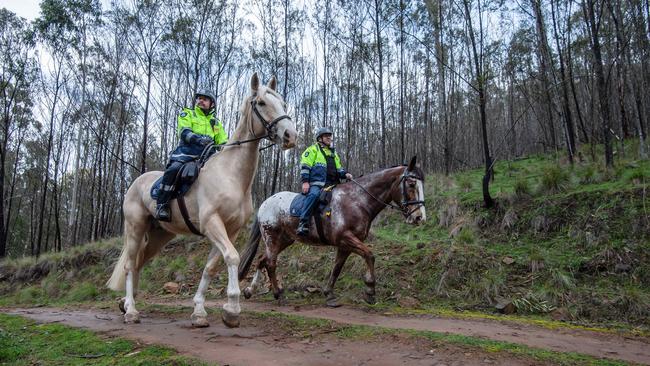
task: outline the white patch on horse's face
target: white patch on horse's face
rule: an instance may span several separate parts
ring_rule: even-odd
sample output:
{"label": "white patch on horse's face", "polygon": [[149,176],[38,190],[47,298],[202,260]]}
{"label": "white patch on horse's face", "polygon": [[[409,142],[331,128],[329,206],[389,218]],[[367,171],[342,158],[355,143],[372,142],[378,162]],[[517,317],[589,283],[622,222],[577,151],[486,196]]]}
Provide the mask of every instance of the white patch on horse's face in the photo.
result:
{"label": "white patch on horse's face", "polygon": [[290,214],[290,206],[292,201],[297,194],[298,193],[283,191],[275,194],[264,201],[260,206],[257,216],[261,225],[274,225],[278,224],[278,220],[283,217],[288,217]]}
{"label": "white patch on horse's face", "polygon": [[[424,205],[419,205],[419,207],[414,205],[409,205],[406,209],[410,212],[411,208],[415,210],[406,218],[406,222],[410,224],[418,224],[423,223],[426,219],[426,213]],[[415,194],[414,201],[424,201],[424,195],[423,182],[417,178],[415,181],[415,186],[411,188]],[[409,200],[409,197],[403,197],[404,199]]]}
{"label": "white patch on horse's face", "polygon": [[[418,180],[417,183],[418,192],[418,196],[417,200],[424,201],[425,199],[423,186],[423,182],[420,180]],[[424,205],[422,205],[419,209],[419,211],[421,215],[421,222],[425,222],[426,220],[426,210]]]}

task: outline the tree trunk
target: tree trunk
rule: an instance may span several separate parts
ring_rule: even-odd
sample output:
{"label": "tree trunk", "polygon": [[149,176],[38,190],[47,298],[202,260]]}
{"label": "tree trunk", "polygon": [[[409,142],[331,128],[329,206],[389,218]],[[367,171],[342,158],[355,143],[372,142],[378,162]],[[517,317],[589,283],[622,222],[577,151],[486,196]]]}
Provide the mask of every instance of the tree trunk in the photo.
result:
{"label": "tree trunk", "polygon": [[384,167],[387,165],[386,148],[387,141],[386,140],[386,121],[384,100],[383,81],[383,59],[382,44],[380,19],[381,7],[381,0],[374,0],[375,8],[374,16],[375,30],[378,64],[378,87],[380,110],[381,132],[381,141],[379,141],[381,148],[381,166]]}
{"label": "tree trunk", "polygon": [[553,68],[546,36],[546,31],[540,1],[542,0],[531,0],[535,15],[537,35],[537,43],[540,66],[539,65],[542,84],[541,87],[545,100],[546,113],[548,120],[550,143],[554,150],[557,149],[556,135],[554,117],[555,111],[551,89],[553,84],[551,74]]}
{"label": "tree trunk", "polygon": [[[494,206],[494,201],[491,196],[489,190],[489,183],[493,174],[493,163],[490,154],[487,131],[486,101],[485,94],[485,76],[483,73],[482,56],[478,53],[468,0],[463,0],[469,35],[470,35],[471,47],[475,69],[479,102],[480,120],[482,139],[482,143],[485,162],[485,170],[482,182],[482,188],[484,203],[486,208],[490,208]],[[480,9],[479,16],[480,18]]]}
{"label": "tree trunk", "polygon": [[564,66],[563,47],[561,46],[557,21],[555,13],[555,0],[551,1],[551,10],[554,34],[556,42],[556,46],[558,51],[562,93],[562,97],[565,122],[565,128],[567,135],[567,152],[569,160],[573,165],[574,159],[574,155],[576,150],[575,141],[575,133],[572,118],[572,113],[570,107],[568,85],[566,74]]}
{"label": "tree trunk", "polygon": [[600,112],[602,120],[602,131],[605,148],[605,162],[608,169],[613,168],[613,154],[610,130],[610,113],[608,101],[608,92],[602,60],[601,48],[599,36],[600,24],[596,22],[596,19],[601,19],[602,10],[596,15],[596,8],[594,4],[594,0],[583,0],[583,10],[585,14],[585,20],[590,30],[591,42],[592,47],[594,68],[596,75],[596,80],[598,92]]}

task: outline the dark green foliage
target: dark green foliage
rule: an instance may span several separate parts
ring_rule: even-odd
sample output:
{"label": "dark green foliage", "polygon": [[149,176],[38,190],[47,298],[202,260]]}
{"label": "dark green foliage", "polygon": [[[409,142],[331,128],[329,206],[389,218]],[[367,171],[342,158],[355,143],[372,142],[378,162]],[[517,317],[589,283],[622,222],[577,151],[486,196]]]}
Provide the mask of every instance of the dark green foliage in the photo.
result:
{"label": "dark green foliage", "polygon": [[514,193],[518,196],[524,196],[530,194],[531,190],[528,181],[525,179],[517,179],[514,184]]}
{"label": "dark green foliage", "polygon": [[569,173],[563,168],[554,164],[543,169],[539,188],[541,193],[557,193],[562,191],[566,189],[569,183]]}

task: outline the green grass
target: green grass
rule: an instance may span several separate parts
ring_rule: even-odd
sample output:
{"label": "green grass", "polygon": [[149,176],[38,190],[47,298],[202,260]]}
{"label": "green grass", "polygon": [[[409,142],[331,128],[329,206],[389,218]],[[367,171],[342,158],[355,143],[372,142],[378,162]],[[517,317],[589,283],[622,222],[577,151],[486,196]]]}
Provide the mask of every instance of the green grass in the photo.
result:
{"label": "green grass", "polygon": [[107,365],[205,365],[202,362],[178,355],[173,349],[157,346],[140,347],[131,341],[118,338],[104,338],[85,330],[81,330],[57,324],[39,324],[18,316],[0,314],[0,364],[5,365]]}

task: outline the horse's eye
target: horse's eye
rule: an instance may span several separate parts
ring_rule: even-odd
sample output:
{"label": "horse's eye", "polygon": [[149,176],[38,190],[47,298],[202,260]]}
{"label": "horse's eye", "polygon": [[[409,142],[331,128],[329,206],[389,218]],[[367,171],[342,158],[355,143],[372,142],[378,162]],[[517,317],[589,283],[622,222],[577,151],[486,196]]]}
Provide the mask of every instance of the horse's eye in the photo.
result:
{"label": "horse's eye", "polygon": [[265,106],[266,103],[263,101],[261,100],[256,103],[260,106]]}

